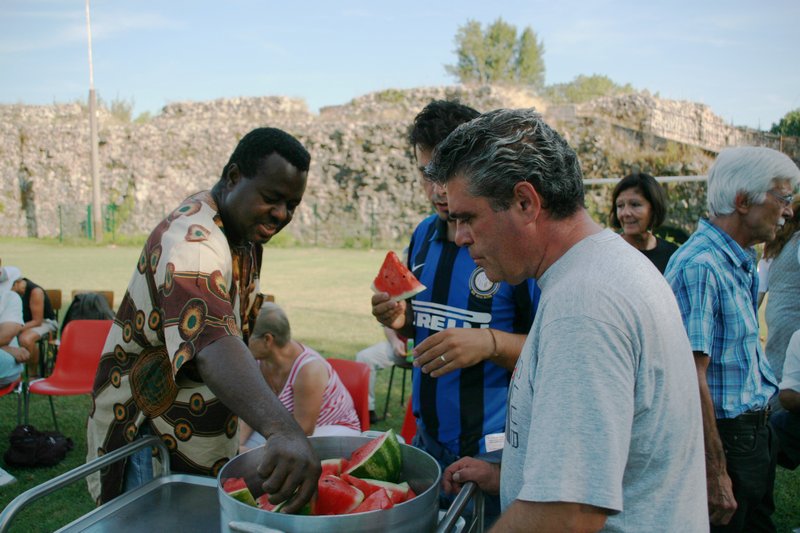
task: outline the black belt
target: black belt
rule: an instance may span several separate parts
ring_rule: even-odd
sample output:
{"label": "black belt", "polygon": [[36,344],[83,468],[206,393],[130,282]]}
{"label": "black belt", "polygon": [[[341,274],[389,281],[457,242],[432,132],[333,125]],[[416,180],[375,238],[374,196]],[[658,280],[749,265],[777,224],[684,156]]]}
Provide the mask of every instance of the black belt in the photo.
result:
{"label": "black belt", "polygon": [[757,427],[761,427],[766,425],[769,419],[771,409],[767,408],[766,409],[755,411],[750,411],[743,413],[732,419],[718,419],[716,423],[728,424],[732,423],[750,425]]}

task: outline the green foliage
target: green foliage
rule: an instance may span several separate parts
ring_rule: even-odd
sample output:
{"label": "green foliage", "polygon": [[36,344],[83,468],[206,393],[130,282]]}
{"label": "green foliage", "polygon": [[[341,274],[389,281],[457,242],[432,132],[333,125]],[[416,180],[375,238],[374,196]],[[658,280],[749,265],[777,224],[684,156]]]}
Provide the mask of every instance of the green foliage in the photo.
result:
{"label": "green foliage", "polygon": [[145,111],[145,112],[140,113],[134,121],[135,124],[144,124],[148,122],[153,118],[151,113],[149,111]]}
{"label": "green foliage", "polygon": [[519,36],[516,27],[499,18],[484,30],[479,22],[471,20],[459,28],[455,38],[457,63],[445,66],[446,71],[457,78],[463,83],[475,82],[484,84],[497,83],[507,83],[529,85],[538,88],[543,87],[545,68],[543,58],[544,46],[530,27],[526,27]]}
{"label": "green foliage", "polygon": [[789,136],[795,136],[800,137],[800,107],[787,113],[777,124],[773,124],[770,132],[774,134]]}
{"label": "green foliage", "polygon": [[402,91],[395,89],[389,89],[378,92],[375,96],[377,101],[382,102],[393,104],[401,103],[405,99],[405,95]]}
{"label": "green foliage", "polygon": [[629,83],[624,85],[619,85],[606,76],[595,74],[590,76],[580,75],[570,82],[566,83],[551,85],[545,88],[544,94],[552,103],[579,103],[588,101],[603,96],[614,96],[633,93],[635,90]]}
{"label": "green foliage", "polygon": [[132,114],[133,102],[119,99],[112,100],[109,108],[111,115],[119,121],[128,123],[131,122]]}

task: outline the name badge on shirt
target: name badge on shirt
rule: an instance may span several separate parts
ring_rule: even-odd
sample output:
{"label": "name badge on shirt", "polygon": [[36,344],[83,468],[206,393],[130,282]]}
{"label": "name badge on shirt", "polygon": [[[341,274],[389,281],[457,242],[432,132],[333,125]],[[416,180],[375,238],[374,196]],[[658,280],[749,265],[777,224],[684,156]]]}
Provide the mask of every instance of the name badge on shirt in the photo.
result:
{"label": "name badge on shirt", "polygon": [[504,433],[493,433],[485,436],[485,448],[487,453],[503,449],[505,440],[505,436]]}

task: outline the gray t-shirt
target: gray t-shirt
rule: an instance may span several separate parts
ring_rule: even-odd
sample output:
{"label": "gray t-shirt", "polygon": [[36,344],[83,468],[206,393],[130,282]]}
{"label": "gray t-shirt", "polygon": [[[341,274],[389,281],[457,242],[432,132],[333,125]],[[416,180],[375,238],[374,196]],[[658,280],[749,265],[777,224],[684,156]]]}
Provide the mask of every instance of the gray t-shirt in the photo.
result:
{"label": "gray t-shirt", "polygon": [[516,499],[527,501],[583,503],[610,510],[605,531],[708,531],[704,453],[699,395],[693,356],[673,293],[661,274],[643,255],[607,229],[576,244],[538,280],[542,295],[534,322],[512,377],[501,479],[501,499],[504,510]]}

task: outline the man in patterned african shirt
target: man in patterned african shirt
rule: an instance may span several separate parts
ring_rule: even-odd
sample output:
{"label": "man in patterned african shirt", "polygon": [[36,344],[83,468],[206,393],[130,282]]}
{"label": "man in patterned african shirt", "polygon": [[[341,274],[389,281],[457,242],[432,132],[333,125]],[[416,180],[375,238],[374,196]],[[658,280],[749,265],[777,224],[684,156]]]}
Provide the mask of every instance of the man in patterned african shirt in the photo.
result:
{"label": "man in patterned african shirt", "polygon": [[[263,489],[273,495],[277,503],[298,492],[291,505],[296,510],[314,494],[321,467],[301,429],[269,389],[246,345],[249,328],[263,300],[258,288],[263,244],[290,222],[305,190],[311,156],[293,136],[273,128],[257,128],[242,138],[213,189],[190,196],[152,231],[145,245],[107,339],[94,383],[93,404],[87,429],[88,461],[118,448],[145,434],[159,435],[170,451],[171,467],[176,472],[213,476],[237,453],[238,415],[268,438],[259,472],[264,479]],[[88,482],[93,496],[102,503],[136,486],[130,479],[148,480],[153,461],[138,462],[134,458],[116,463]]]}

